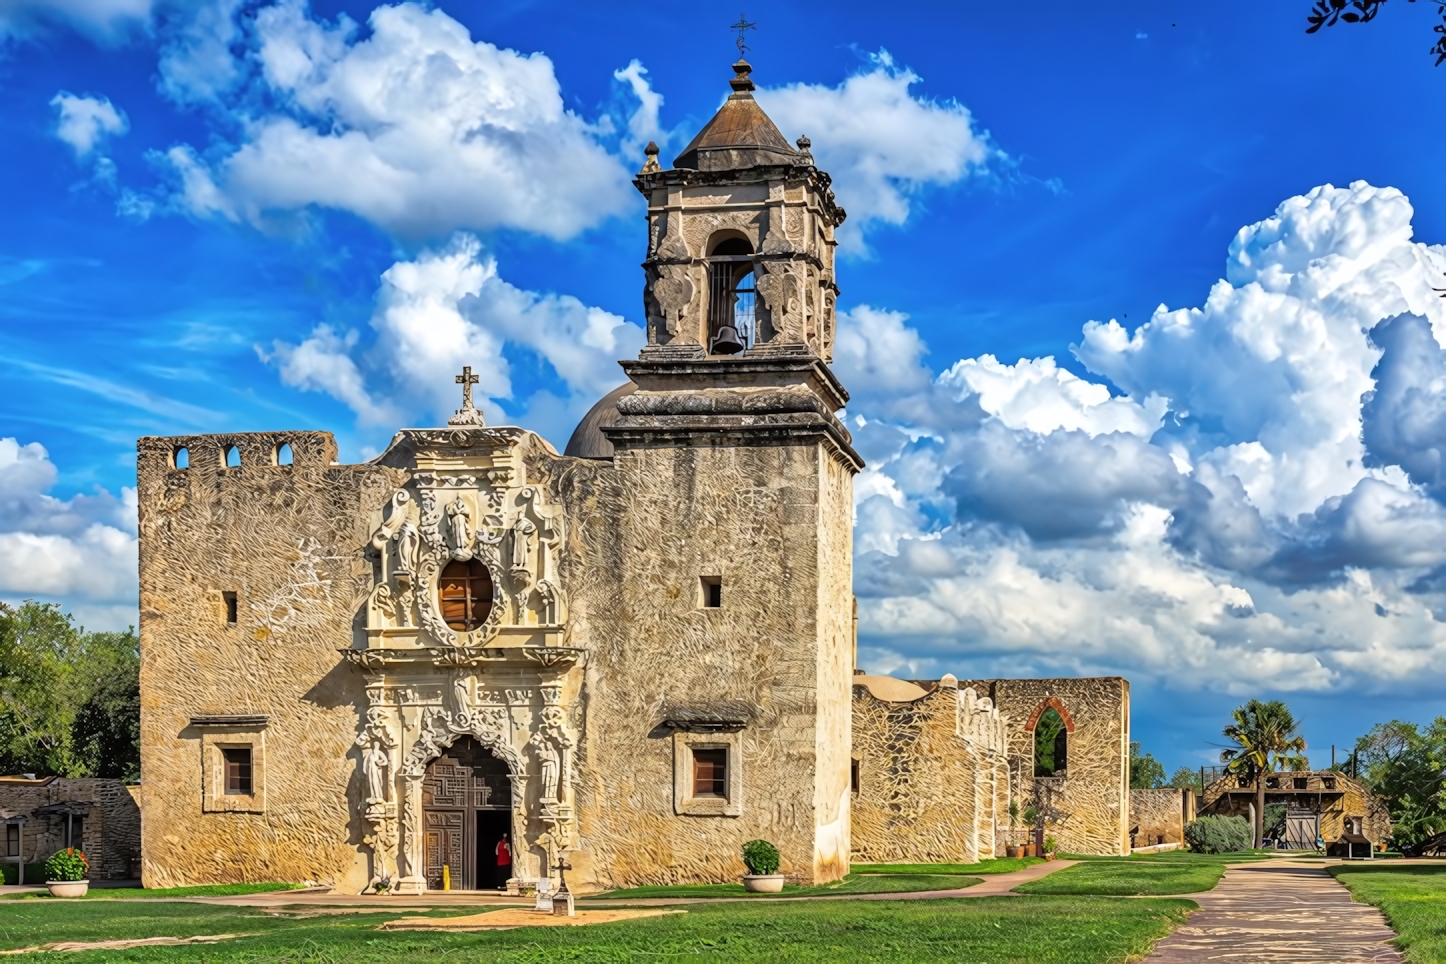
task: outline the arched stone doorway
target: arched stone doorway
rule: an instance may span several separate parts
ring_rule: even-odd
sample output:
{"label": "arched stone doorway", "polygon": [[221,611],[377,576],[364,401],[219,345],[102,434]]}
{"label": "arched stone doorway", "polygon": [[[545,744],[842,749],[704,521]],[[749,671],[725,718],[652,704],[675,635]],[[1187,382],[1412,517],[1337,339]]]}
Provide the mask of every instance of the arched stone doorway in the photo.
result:
{"label": "arched stone doorway", "polygon": [[429,889],[443,888],[443,866],[448,867],[452,889],[489,890],[504,886],[509,873],[499,872],[495,854],[497,843],[505,833],[513,850],[512,783],[507,764],[470,736],[462,736],[428,765],[422,781],[423,871]]}

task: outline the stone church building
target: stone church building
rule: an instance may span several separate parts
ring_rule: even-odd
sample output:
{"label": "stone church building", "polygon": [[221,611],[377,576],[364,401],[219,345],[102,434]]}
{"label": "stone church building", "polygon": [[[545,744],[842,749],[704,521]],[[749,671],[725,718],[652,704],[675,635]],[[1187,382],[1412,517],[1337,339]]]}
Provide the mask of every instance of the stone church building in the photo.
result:
{"label": "stone church building", "polygon": [[[146,886],[249,880],[323,881],[353,892],[385,879],[399,892],[529,885],[570,861],[569,883],[583,891],[653,882],[736,879],[742,842],[768,838],[802,880],[835,881],[852,858],[979,860],[1003,844],[1009,799],[1036,793],[1032,713],[1059,704],[1091,764],[1051,778],[1072,784],[1051,812],[1097,853],[1127,850],[1128,687],[1123,680],[905,681],[856,676],[852,579],[852,480],[863,464],[839,415],[849,395],[831,370],[836,321],[835,232],[845,216],[802,136],[791,145],[753,99],[748,64],[739,61],[728,101],[666,170],[652,147],[635,183],[647,203],[646,348],[621,364],[628,381],[585,417],[563,453],[527,429],[485,425],[463,368],[463,405],[444,427],[401,429],[383,454],[362,465],[340,465],[331,435],[305,430],[141,439],[138,444],[142,676],[142,855]],[[506,834],[516,861],[499,871],[495,845]],[[926,728],[929,741],[888,739]]]}

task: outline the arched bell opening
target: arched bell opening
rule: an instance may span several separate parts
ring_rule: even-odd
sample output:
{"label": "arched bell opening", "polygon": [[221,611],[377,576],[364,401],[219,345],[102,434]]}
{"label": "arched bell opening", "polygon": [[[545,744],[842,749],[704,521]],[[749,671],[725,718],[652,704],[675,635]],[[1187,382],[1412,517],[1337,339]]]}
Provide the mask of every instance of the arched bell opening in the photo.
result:
{"label": "arched bell opening", "polygon": [[756,340],[754,267],[752,259],[753,247],[749,240],[736,232],[727,232],[713,238],[708,259],[709,283],[708,347],[709,354],[733,354],[743,351]]}
{"label": "arched bell opening", "polygon": [[[460,736],[427,766],[421,781],[422,869],[429,890],[443,889],[443,866],[452,890],[494,890],[505,888],[508,878],[515,874],[514,801],[512,774],[508,764],[471,736]],[[505,839],[509,862],[499,865],[499,844]]]}

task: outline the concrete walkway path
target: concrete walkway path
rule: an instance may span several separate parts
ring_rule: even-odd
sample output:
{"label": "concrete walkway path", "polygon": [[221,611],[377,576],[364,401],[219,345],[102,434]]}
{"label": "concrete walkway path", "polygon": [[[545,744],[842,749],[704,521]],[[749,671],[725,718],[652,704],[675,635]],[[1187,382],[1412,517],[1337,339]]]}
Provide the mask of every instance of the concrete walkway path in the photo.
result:
{"label": "concrete walkway path", "polygon": [[1348,890],[1325,872],[1321,865],[1272,860],[1266,862],[1231,866],[1213,891],[1185,896],[1202,906],[1175,932],[1161,941],[1147,961],[1162,964],[1197,964],[1201,962],[1238,962],[1242,964],[1351,964],[1357,962],[1396,964],[1405,960],[1400,951],[1386,942],[1396,937],[1377,908],[1353,901]]}

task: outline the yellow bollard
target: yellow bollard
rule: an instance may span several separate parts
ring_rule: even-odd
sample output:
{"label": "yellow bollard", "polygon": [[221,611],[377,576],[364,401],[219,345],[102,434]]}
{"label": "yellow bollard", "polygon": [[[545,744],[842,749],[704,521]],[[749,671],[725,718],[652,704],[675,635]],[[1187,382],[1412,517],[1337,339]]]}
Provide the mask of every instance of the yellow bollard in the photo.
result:
{"label": "yellow bollard", "polygon": [[444,863],[442,870],[442,889],[445,891],[450,891],[451,887],[450,872],[450,866]]}

